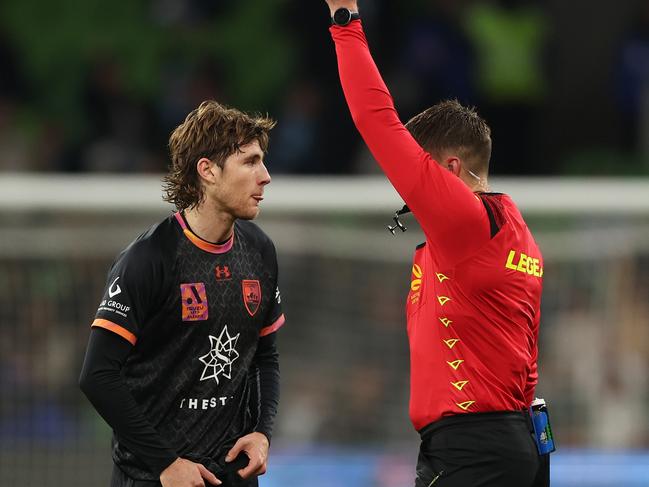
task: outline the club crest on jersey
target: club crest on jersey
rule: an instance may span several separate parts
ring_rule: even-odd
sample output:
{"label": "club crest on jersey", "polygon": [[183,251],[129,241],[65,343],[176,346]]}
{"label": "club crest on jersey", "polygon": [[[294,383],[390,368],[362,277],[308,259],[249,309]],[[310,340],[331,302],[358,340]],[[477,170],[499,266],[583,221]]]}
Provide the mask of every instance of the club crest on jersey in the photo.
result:
{"label": "club crest on jersey", "polygon": [[231,278],[231,271],[230,271],[228,266],[226,265],[222,266],[218,265],[215,268],[215,273],[216,279],[217,281],[230,280]]}
{"label": "club crest on jersey", "polygon": [[182,309],[182,321],[200,321],[208,319],[208,306],[206,290],[204,283],[184,283],[180,285]]}
{"label": "club crest on jersey", "polygon": [[250,316],[254,316],[258,310],[260,306],[261,300],[261,288],[260,284],[258,280],[242,280],[242,286],[243,298],[244,304]]}

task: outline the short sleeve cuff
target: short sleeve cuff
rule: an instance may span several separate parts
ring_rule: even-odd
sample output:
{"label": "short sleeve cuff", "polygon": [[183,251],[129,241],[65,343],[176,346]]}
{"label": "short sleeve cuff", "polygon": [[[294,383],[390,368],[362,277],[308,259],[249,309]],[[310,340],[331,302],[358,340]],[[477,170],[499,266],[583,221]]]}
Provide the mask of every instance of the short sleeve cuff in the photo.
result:
{"label": "short sleeve cuff", "polygon": [[120,336],[126,340],[133,345],[135,345],[137,341],[137,337],[132,333],[122,326],[108,320],[102,319],[95,319],[91,326],[92,327],[96,327],[103,328],[112,332]]}
{"label": "short sleeve cuff", "polygon": [[282,313],[272,324],[261,329],[259,336],[262,337],[270,334],[276,331],[283,326],[285,322],[285,317]]}

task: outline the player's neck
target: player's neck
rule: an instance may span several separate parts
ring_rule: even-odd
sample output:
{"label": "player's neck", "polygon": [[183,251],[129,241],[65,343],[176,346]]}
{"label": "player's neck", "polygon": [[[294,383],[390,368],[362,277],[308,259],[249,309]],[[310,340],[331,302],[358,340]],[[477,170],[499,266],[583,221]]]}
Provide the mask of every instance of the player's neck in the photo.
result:
{"label": "player's neck", "polygon": [[230,214],[209,209],[204,205],[199,205],[201,206],[190,209],[184,211],[184,215],[187,222],[193,233],[202,239],[214,243],[218,243],[226,241],[232,234],[235,219]]}

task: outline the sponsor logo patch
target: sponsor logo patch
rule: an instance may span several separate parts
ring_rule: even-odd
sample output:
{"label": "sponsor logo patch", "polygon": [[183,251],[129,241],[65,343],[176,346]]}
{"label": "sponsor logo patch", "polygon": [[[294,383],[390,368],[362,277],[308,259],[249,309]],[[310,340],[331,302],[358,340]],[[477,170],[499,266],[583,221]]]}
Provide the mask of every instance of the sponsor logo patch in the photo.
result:
{"label": "sponsor logo patch", "polygon": [[244,304],[250,316],[254,316],[259,308],[261,301],[261,288],[260,284],[258,280],[242,280],[242,286],[243,298]]}
{"label": "sponsor logo patch", "polygon": [[419,302],[421,293],[421,288],[423,280],[423,271],[418,264],[413,264],[412,271],[412,276],[410,288],[411,291],[409,296],[411,304],[415,304]]}
{"label": "sponsor logo patch", "polygon": [[204,283],[185,283],[180,285],[181,292],[182,312],[182,321],[193,321],[208,320],[208,306],[206,290]]}
{"label": "sponsor logo patch", "polygon": [[119,285],[117,284],[116,284],[119,277],[117,277],[111,284],[108,290],[109,297],[112,298],[117,295],[121,293],[121,289]]}

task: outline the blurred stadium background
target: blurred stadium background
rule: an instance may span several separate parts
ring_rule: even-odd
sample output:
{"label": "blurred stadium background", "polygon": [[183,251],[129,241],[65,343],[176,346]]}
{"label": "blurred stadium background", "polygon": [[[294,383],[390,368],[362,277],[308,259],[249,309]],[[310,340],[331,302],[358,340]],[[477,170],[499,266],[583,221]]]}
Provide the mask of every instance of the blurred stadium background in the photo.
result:
{"label": "blurred stadium background", "polygon": [[[267,162],[274,177],[259,222],[278,245],[282,293],[288,321],[281,334],[283,396],[268,472],[260,486],[353,486],[410,487],[418,443],[407,417],[408,357],[403,310],[412,249],[421,239],[415,221],[405,218],[409,231],[393,238],[385,228],[401,201],[375,169],[351,123],[340,92],[323,1],[280,0],[155,0],[127,2],[20,0],[0,4],[0,486],[104,486],[109,481],[109,431],[79,392],[76,383],[91,322],[112,257],[141,231],[171,211],[160,199],[160,175],[166,168],[165,141],[170,130],[204,98],[213,98],[240,108],[267,112],[279,120]],[[553,487],[636,487],[649,485],[649,151],[649,4],[644,0],[601,1],[372,0],[362,4],[372,48],[404,119],[442,98],[453,96],[478,106],[494,128],[493,189],[510,193],[521,205],[546,257],[539,394],[549,401],[559,450],[553,457]]]}

